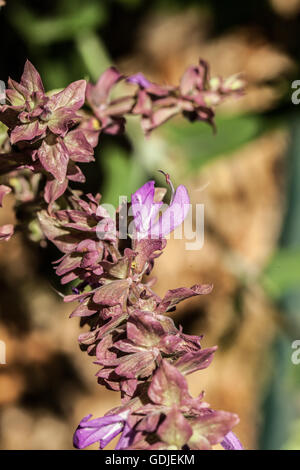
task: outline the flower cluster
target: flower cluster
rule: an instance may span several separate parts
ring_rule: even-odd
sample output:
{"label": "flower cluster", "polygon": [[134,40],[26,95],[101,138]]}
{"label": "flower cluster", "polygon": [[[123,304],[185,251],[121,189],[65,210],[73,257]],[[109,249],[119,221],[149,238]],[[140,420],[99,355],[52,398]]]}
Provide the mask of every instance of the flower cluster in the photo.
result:
{"label": "flower cluster", "polygon": [[[132,195],[131,202],[136,234],[120,243],[117,230],[115,239],[110,229],[97,241],[97,227],[111,227],[115,223],[90,194],[87,202],[80,199],[74,200],[74,209],[57,211],[55,218],[44,213],[41,217],[44,234],[66,254],[57,262],[56,273],[62,277],[62,283],[78,280],[72,294],[65,297],[65,302],[77,300],[78,305],[71,315],[80,317],[91,330],[78,336],[81,348],[87,350],[88,354],[95,357],[95,363],[101,367],[97,374],[98,382],[110,389],[121,393],[123,405],[102,418],[91,420],[87,417],[82,420],[74,436],[74,445],[81,448],[98,441],[101,448],[122,431],[117,449],[210,449],[212,445],[225,441],[226,437],[238,420],[235,414],[219,411],[213,411],[203,399],[203,394],[193,399],[188,392],[185,376],[210,366],[216,347],[202,349],[199,337],[184,334],[181,328],[177,328],[167,313],[174,310],[179,302],[190,297],[210,293],[212,285],[199,285],[171,290],[162,298],[155,294],[150,282],[145,282],[145,275],[150,273],[155,258],[161,254],[166,242],[164,237],[184,220],[190,202],[187,190],[182,184],[175,190],[169,207],[159,215],[164,191],[154,187],[154,181],[149,181]],[[167,174],[167,181],[172,184]],[[177,208],[172,212],[175,203]]]}
{"label": "flower cluster", "polygon": [[210,450],[212,446],[220,443],[227,450],[243,450],[238,438],[230,430],[238,421],[237,416],[231,413],[211,410],[201,395],[197,398],[193,398],[189,395],[186,379],[168,360],[164,359],[153,376],[152,380],[144,394],[132,400],[125,405],[111,411],[102,418],[90,420],[91,415],[86,416],[80,423],[74,435],[74,445],[78,448],[83,448],[96,442],[100,442],[100,449],[104,448],[112,439],[121,433],[116,449],[143,450]]}
{"label": "flower cluster", "polygon": [[0,119],[7,126],[10,143],[16,150],[16,155],[10,153],[7,157],[15,161],[18,168],[27,168],[35,172],[40,172],[46,176],[46,181],[44,189],[44,197],[46,202],[50,204],[63,194],[68,185],[68,180],[81,182],[85,181],[84,175],[76,164],[78,162],[89,162],[93,160],[93,140],[89,138],[89,133],[79,126],[81,119],[77,112],[83,106],[85,99],[86,81],[82,80],[71,83],[66,89],[48,96],[45,92],[41,78],[32,64],[27,60],[20,83],[9,79],[6,93],[8,104],[2,106]]}
{"label": "flower cluster", "polygon": [[[79,343],[100,367],[97,376],[98,383],[121,393],[122,405],[101,418],[90,420],[90,414],[81,421],[74,435],[74,445],[80,449],[98,441],[102,449],[116,436],[122,433],[116,449],[209,449],[220,442],[227,449],[238,449],[242,447],[231,429],[239,422],[236,414],[212,410],[200,394],[198,398],[190,397],[185,376],[210,366],[216,347],[202,349],[200,337],[184,334],[181,327],[177,328],[169,313],[176,309],[177,304],[187,298],[211,293],[212,286],[208,284],[170,290],[161,298],[152,290],[153,280],[147,280],[156,258],[161,255],[166,244],[166,236],[184,221],[190,206],[188,191],[184,185],[174,188],[169,175],[165,175],[172,192],[169,206],[165,207],[163,200],[166,191],[162,188],[155,188],[154,181],[147,182],[132,195],[130,208],[132,230],[127,227],[126,237],[120,236],[122,221],[121,206],[114,221],[101,204],[101,195],[85,195],[70,188],[70,181],[83,182],[84,176],[77,163],[89,163],[94,159],[93,151],[102,133],[116,134],[124,131],[127,114],[140,115],[143,129],[148,133],[179,112],[191,121],[198,119],[213,124],[213,107],[228,95],[242,92],[242,83],[238,77],[227,79],[210,79],[206,63],[202,61],[185,72],[178,87],[163,87],[150,82],[141,74],[124,77],[114,68],[107,69],[95,86],[80,79],[61,91],[45,93],[41,78],[31,63],[27,61],[20,83],[8,80],[7,103],[0,107],[0,120],[5,126],[5,137],[1,138],[0,169],[4,184],[0,184],[0,206],[4,196],[13,190],[18,206],[19,223],[26,221],[38,232],[37,239],[51,241],[63,255],[53,266],[63,285],[72,282],[72,294],[65,296],[63,300],[79,302],[71,316],[78,317],[89,330],[79,336]],[[114,86],[122,80],[133,90],[131,94],[114,98],[111,93]],[[8,223],[0,228],[0,239],[9,240],[15,228]]]}
{"label": "flower cluster", "polygon": [[225,80],[218,77],[210,78],[208,65],[205,61],[200,60],[199,65],[189,67],[182,76],[179,86],[175,87],[169,86],[162,87],[151,82],[141,73],[132,76],[128,78],[128,82],[137,85],[139,89],[137,95],[136,102],[132,110],[133,114],[137,114],[142,116],[142,126],[145,132],[149,134],[153,130],[177,114],[181,114],[191,121],[200,120],[208,123],[214,127],[214,112],[213,107],[221,103],[224,98],[230,95],[241,95],[243,88],[243,81],[237,76],[233,76]]}
{"label": "flower cluster", "polygon": [[[34,66],[27,60],[20,82],[9,79],[6,92],[7,104],[0,106],[0,120],[1,124],[0,133],[0,175],[4,175],[7,180],[17,172],[17,177],[22,176],[22,186],[10,184],[18,201],[24,202],[23,192],[31,189],[32,173],[38,175],[38,182],[31,192],[31,200],[42,206],[42,199],[48,206],[48,212],[52,212],[55,201],[71,191],[70,182],[85,182],[85,177],[78,164],[94,161],[94,149],[97,145],[100,133],[117,134],[125,131],[126,115],[140,115],[143,129],[148,133],[179,112],[191,120],[199,119],[213,124],[214,113],[213,108],[227,96],[240,94],[244,86],[240,78],[235,76],[225,80],[218,78],[210,79],[207,64],[203,61],[196,67],[191,67],[184,73],[180,85],[176,87],[167,86],[163,87],[150,82],[141,74],[125,77],[112,67],[104,72],[95,85],[82,80],[75,81],[61,91],[46,93],[40,76]],[[133,86],[129,94],[114,98],[112,92],[115,85],[122,81]],[[1,237],[8,241],[13,232],[11,227],[4,226],[1,230]],[[36,204],[32,204],[32,219],[35,219]],[[58,203],[54,208],[60,208]]]}

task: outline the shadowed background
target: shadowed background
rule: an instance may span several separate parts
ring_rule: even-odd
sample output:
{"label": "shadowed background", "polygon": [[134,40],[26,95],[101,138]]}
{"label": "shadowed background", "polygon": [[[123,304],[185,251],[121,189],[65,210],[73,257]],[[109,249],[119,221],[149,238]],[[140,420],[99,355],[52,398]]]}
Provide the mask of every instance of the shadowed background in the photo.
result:
{"label": "shadowed background", "polygon": [[[188,187],[193,204],[202,203],[205,207],[205,241],[202,250],[186,251],[185,240],[170,240],[164,253],[157,261],[153,275],[158,278],[156,292],[161,295],[168,289],[200,283],[214,283],[214,292],[208,296],[187,301],[172,314],[176,323],[182,325],[187,334],[204,334],[203,345],[220,347],[210,368],[188,377],[193,395],[206,389],[206,399],[214,408],[237,412],[242,420],[236,431],[245,446],[252,449],[300,448],[300,366],[292,363],[292,342],[300,338],[300,123],[299,108],[291,102],[293,80],[300,79],[299,54],[300,0],[254,0],[250,2],[206,0],[110,0],[50,0],[9,0],[0,12],[1,60],[0,80],[19,79],[26,59],[30,59],[41,73],[46,89],[62,88],[75,79],[88,78],[94,81],[109,65],[114,64],[126,75],[140,71],[159,83],[176,84],[184,69],[202,57],[210,63],[213,75],[227,76],[242,71],[248,83],[245,97],[222,104],[217,115],[217,135],[204,123],[191,124],[179,118],[168,123],[145,140],[136,119],[129,119],[126,136],[101,138],[95,162],[84,167],[88,182],[81,186],[86,191],[102,193],[104,202],[117,203],[119,194],[129,195],[147,180],[153,178],[160,182],[157,169],[168,171],[176,184],[183,183]],[[54,247],[40,248],[17,234],[11,241],[0,245],[0,338],[7,346],[7,365],[0,365],[0,449],[71,449],[73,431],[82,417],[89,413],[100,416],[119,403],[119,395],[98,386],[94,375],[97,370],[92,358],[81,352],[77,343],[79,325],[76,319],[68,320],[73,306],[62,303],[51,287],[62,290],[52,270],[51,262],[60,256]],[[13,218],[13,198],[7,197],[0,213],[0,224],[9,223]]]}

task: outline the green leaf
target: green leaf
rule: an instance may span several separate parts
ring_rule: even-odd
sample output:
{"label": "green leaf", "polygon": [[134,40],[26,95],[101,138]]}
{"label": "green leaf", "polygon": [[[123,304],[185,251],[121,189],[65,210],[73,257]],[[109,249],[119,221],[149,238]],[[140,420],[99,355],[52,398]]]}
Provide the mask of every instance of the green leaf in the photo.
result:
{"label": "green leaf", "polygon": [[39,45],[47,45],[64,40],[72,39],[80,31],[85,31],[97,28],[105,19],[105,10],[101,2],[81,2],[80,9],[74,8],[72,12],[64,13],[64,14],[40,18],[35,15],[33,11],[22,5],[15,7],[14,14],[11,19],[14,24],[26,39],[30,43]]}
{"label": "green leaf", "polygon": [[216,121],[217,133],[214,135],[211,127],[202,122],[191,123],[187,121],[178,120],[167,123],[161,131],[166,137],[170,143],[182,149],[181,151],[186,157],[190,170],[200,167],[212,159],[218,157],[229,154],[261,134],[266,129],[262,118],[257,115],[241,115],[237,116],[216,117]]}

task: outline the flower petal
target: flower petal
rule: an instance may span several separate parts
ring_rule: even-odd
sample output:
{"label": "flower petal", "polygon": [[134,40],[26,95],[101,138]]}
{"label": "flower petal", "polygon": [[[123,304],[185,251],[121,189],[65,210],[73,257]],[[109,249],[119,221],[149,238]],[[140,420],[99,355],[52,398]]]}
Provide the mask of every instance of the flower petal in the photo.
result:
{"label": "flower petal", "polygon": [[98,441],[100,442],[100,447],[101,449],[107,445],[123,428],[128,413],[107,415],[103,417],[88,421],[92,415],[89,415],[82,419],[77,429],[74,434],[73,441],[75,447],[81,449],[86,447]]}
{"label": "flower petal", "polygon": [[233,432],[229,432],[225,437],[221,444],[225,450],[244,450],[242,445],[238,438],[237,437]]}
{"label": "flower petal", "polygon": [[150,238],[160,238],[165,236],[171,232],[183,222],[187,215],[189,211],[190,207],[190,201],[187,189],[184,185],[179,185],[176,190],[171,204],[165,211],[157,222],[151,227],[150,232]]}

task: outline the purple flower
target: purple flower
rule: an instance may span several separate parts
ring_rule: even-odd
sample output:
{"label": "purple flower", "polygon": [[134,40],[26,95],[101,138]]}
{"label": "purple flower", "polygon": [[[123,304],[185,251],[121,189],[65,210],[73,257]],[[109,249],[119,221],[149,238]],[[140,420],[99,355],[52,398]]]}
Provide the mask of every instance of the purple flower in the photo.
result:
{"label": "purple flower", "polygon": [[127,80],[129,83],[136,84],[143,88],[147,88],[151,86],[151,82],[141,73],[137,73],[129,77]]}
{"label": "purple flower", "polygon": [[244,450],[242,444],[234,433],[230,431],[225,437],[221,444],[225,450]]}
{"label": "purple flower", "polygon": [[122,450],[128,448],[136,433],[130,426],[128,423],[129,422],[125,422],[124,428],[120,438],[115,448],[115,450]]}
{"label": "purple flower", "polygon": [[186,217],[188,213],[190,205],[190,199],[185,185],[179,185],[175,191],[173,186],[169,179],[169,175],[166,175],[167,181],[170,185],[172,189],[172,196],[170,204],[159,218],[159,213],[163,203],[161,201],[163,194],[158,192],[154,185],[155,184],[153,180],[146,183],[132,195],[132,209],[136,231],[136,238],[139,240],[143,238],[149,238],[153,239],[162,238],[166,236],[182,223]]}
{"label": "purple flower", "polygon": [[124,429],[129,412],[129,409],[118,414],[105,415],[104,417],[90,420],[91,414],[83,418],[80,422],[74,434],[73,443],[76,448],[81,449],[86,447],[96,442],[100,442],[100,449],[102,449]]}

